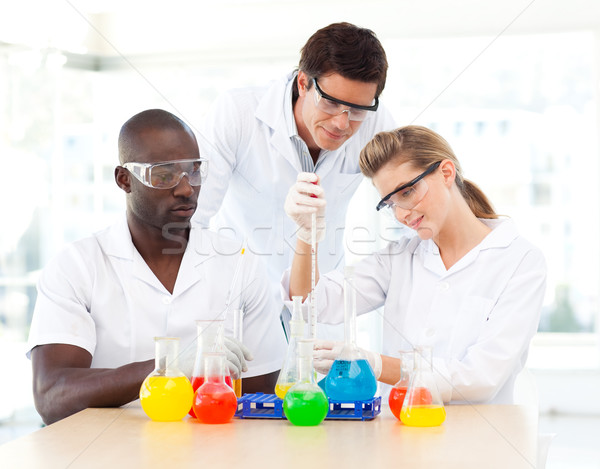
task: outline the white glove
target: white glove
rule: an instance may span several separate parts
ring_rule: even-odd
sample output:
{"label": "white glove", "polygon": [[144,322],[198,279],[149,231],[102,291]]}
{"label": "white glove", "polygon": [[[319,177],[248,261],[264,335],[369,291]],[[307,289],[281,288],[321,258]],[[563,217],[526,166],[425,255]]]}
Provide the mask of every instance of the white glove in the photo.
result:
{"label": "white glove", "polygon": [[226,347],[227,365],[229,369],[232,379],[237,379],[241,378],[241,373],[247,371],[248,369],[246,362],[254,359],[249,349],[238,340],[232,337],[224,337],[224,343]]}
{"label": "white glove", "polygon": [[[320,373],[326,375],[329,371],[333,363],[338,357],[344,345],[344,342],[329,341],[321,340],[316,340],[314,344],[313,359],[314,368]],[[374,373],[376,379],[380,378],[382,370],[382,363],[381,354],[361,348],[357,348],[366,358]]]}
{"label": "white glove", "polygon": [[323,241],[325,234],[326,227],[325,216],[325,210],[326,202],[323,189],[319,184],[319,178],[315,173],[302,172],[298,174],[296,183],[289,190],[285,201],[284,208],[286,213],[299,227],[297,234],[298,238],[307,244],[311,244],[312,213],[316,213],[317,217],[317,242]]}
{"label": "white glove", "polygon": [[[232,379],[240,379],[241,373],[248,370],[246,361],[251,361],[253,357],[249,349],[236,339],[232,337],[224,337],[224,341],[227,367]],[[190,346],[186,349],[181,351],[179,358],[179,369],[191,380],[194,370],[195,363],[197,356],[197,350],[195,346]],[[204,369],[202,364],[200,369]]]}

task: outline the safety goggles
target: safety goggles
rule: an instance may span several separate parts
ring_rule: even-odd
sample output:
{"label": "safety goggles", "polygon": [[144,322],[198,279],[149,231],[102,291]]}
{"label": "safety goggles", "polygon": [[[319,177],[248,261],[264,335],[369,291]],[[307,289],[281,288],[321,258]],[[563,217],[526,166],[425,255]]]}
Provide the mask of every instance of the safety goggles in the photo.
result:
{"label": "safety goggles", "polygon": [[186,159],[176,160],[151,164],[150,163],[129,162],[121,165],[126,169],[137,179],[143,184],[149,187],[160,189],[169,189],[177,186],[183,177],[186,176],[191,186],[200,186],[207,176],[208,166],[208,160],[201,158],[195,159]]}
{"label": "safety goggles", "polygon": [[377,110],[379,103],[377,96],[374,100],[374,104],[367,106],[350,103],[333,97],[323,92],[319,86],[316,78],[312,78],[315,88],[314,98],[316,107],[320,110],[330,115],[338,115],[344,112],[348,113],[348,119],[352,121],[363,121],[367,116],[369,112],[373,112]]}
{"label": "safety goggles", "polygon": [[441,162],[440,160],[432,165],[425,171],[412,180],[396,189],[381,199],[376,208],[379,212],[383,207],[392,210],[396,207],[401,208],[406,210],[410,210],[416,206],[425,196],[428,191],[428,185],[424,178],[438,168]]}

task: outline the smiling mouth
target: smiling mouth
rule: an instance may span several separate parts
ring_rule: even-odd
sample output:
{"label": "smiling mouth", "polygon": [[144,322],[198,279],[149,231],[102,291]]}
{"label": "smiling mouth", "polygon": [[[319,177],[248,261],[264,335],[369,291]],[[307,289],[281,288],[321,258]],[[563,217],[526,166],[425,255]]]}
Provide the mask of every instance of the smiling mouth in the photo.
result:
{"label": "smiling mouth", "polygon": [[424,217],[425,216],[422,216],[418,218],[409,223],[409,227],[416,230],[420,224]]}

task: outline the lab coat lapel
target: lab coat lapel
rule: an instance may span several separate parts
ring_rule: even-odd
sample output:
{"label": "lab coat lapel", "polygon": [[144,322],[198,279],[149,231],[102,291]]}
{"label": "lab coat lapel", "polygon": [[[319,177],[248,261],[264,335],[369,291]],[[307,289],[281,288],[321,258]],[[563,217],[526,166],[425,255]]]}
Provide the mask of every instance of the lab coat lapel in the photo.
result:
{"label": "lab coat lapel", "polygon": [[189,241],[179,270],[173,294],[177,296],[193,286],[197,283],[206,279],[206,274],[201,265],[216,255],[214,247],[210,245],[209,237],[203,236],[203,228],[196,224],[192,224]]}
{"label": "lab coat lapel", "polygon": [[288,127],[285,119],[284,108],[286,96],[286,89],[287,81],[281,80],[271,85],[261,100],[255,113],[255,117],[271,129],[271,136],[269,140],[270,145],[298,172],[302,170],[298,156],[289,136]]}

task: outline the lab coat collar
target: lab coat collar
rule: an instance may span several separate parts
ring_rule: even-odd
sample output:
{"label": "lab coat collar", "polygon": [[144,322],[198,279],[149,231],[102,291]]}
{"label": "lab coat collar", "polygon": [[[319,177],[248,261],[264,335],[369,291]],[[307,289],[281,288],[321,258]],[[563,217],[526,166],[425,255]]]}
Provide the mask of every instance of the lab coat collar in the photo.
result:
{"label": "lab coat collar", "polygon": [[[285,93],[298,72],[293,72],[283,79],[273,82],[269,87],[259,103],[255,112],[255,117],[273,130],[272,131],[270,143],[298,172],[302,171],[301,165],[297,154],[290,138],[289,131],[290,126],[286,119],[286,114],[293,119],[293,113],[291,99],[291,94]],[[289,107],[288,111],[283,111]]]}
{"label": "lab coat collar", "polygon": [[463,269],[476,260],[480,252],[489,249],[502,249],[508,247],[519,235],[514,222],[508,218],[500,218],[496,219],[478,219],[492,230],[483,240],[448,270],[446,270],[439,253],[439,248],[431,239],[424,241],[421,245],[424,251],[425,261],[425,267],[431,271],[440,275],[449,275]]}
{"label": "lab coat collar", "polygon": [[[133,245],[130,231],[127,223],[126,214],[120,220],[110,227],[97,235],[98,241],[107,256],[114,257],[133,262],[133,275],[158,289],[164,290],[164,286],[161,284]],[[196,223],[192,223],[189,240],[180,267],[173,294],[179,294],[186,290],[197,282],[206,278],[203,270],[197,267],[215,256],[218,251],[218,237],[214,241],[212,236],[206,234],[206,230]]]}

